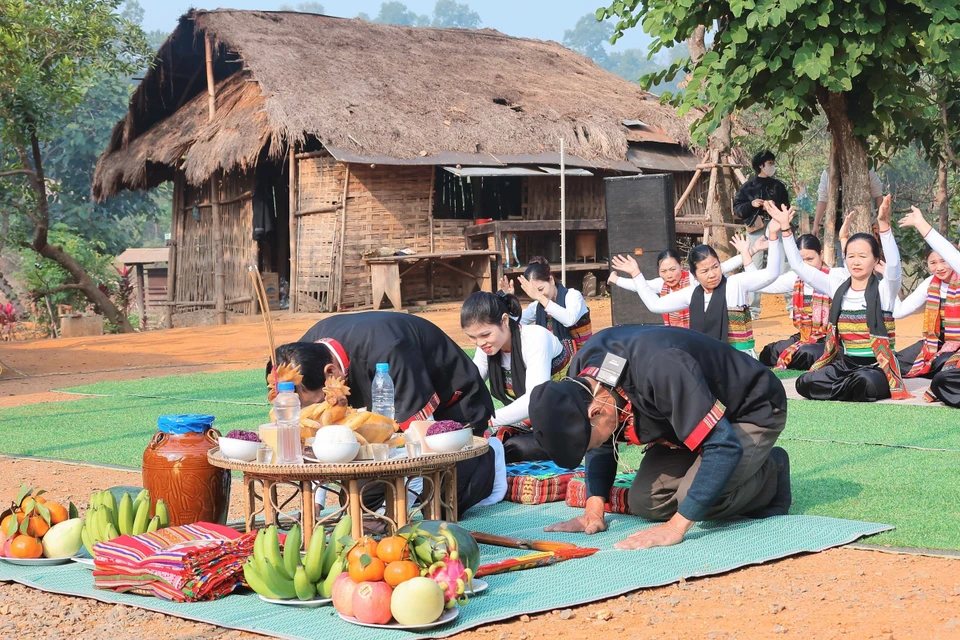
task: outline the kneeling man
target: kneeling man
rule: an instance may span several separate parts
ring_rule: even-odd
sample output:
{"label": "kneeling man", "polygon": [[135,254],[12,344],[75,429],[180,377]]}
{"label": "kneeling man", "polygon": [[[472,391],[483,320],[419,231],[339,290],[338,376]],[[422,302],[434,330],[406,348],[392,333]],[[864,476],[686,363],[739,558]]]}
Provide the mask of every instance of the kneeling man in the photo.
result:
{"label": "kneeling man", "polygon": [[786,451],[774,445],[786,422],[786,396],[780,380],[757,360],[702,333],[671,327],[624,326],[607,329],[594,335],[574,357],[569,370],[578,377],[542,384],[532,391],[529,416],[538,441],[556,464],[574,469],[585,456],[588,503],[583,516],[548,527],[548,531],[596,533],[605,530],[604,509],[617,472],[616,445],[621,442],[647,447],[628,497],[632,514],[664,524],[636,532],[615,545],[621,550],[678,544],[697,521],[744,516],[759,518],[787,514],[791,501],[789,463]]}

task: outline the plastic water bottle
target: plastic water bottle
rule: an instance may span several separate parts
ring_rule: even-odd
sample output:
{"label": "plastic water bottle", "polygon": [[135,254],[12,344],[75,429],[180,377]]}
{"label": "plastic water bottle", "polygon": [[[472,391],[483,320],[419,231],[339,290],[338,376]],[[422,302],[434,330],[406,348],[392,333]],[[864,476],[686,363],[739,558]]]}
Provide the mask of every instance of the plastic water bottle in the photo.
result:
{"label": "plastic water bottle", "polygon": [[279,382],[278,387],[278,393],[273,402],[274,411],[278,434],[276,450],[274,460],[277,464],[303,464],[299,424],[301,407],[299,398],[295,391],[295,386],[293,382]]}
{"label": "plastic water bottle", "polygon": [[372,386],[372,412],[381,415],[385,416],[393,420],[395,413],[395,393],[394,384],[390,376],[388,363],[376,363],[376,374]]}

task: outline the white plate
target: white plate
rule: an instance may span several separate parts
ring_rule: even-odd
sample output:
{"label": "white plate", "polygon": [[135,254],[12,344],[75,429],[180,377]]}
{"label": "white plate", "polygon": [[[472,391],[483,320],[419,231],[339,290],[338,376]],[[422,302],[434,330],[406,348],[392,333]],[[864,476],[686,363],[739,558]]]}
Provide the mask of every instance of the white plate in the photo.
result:
{"label": "white plate", "polygon": [[475,596],[480,594],[485,591],[489,588],[489,584],[485,581],[481,579],[474,578],[472,581],[472,590],[469,590],[466,592],[468,596]]}
{"label": "white plate", "polygon": [[452,609],[446,609],[440,617],[436,621],[422,625],[402,625],[395,621],[387,624],[382,624],[364,623],[359,621],[354,617],[345,615],[338,613],[339,617],[343,620],[356,625],[375,628],[404,630],[423,629],[440,626],[451,622],[457,618],[459,614],[459,609],[455,607]]}
{"label": "white plate", "polygon": [[47,566],[63,564],[70,562],[72,558],[47,558],[23,559],[8,557],[0,557],[0,561],[6,562],[10,564],[26,566]]}
{"label": "white plate", "polygon": [[272,599],[258,594],[258,596],[262,601],[274,604],[305,608],[316,608],[327,604],[332,603],[332,598],[315,598],[312,600],[306,601],[302,601],[298,599]]}
{"label": "white plate", "polygon": [[90,570],[94,570],[94,559],[84,556],[74,556],[70,559],[74,562],[81,565]]}

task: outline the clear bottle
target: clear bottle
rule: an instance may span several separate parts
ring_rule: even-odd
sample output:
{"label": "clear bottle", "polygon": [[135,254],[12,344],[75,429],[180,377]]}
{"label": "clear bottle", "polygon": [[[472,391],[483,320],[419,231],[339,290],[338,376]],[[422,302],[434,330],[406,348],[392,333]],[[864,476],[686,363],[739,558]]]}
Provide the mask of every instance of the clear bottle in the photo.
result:
{"label": "clear bottle", "polygon": [[303,464],[299,424],[301,407],[299,398],[295,391],[295,386],[293,382],[280,382],[277,387],[278,393],[273,402],[274,412],[277,428],[277,443],[275,448],[274,463],[279,464]]}
{"label": "clear bottle", "polygon": [[376,363],[376,374],[372,386],[372,412],[381,415],[385,416],[391,419],[395,419],[395,393],[394,384],[390,376],[388,363]]}

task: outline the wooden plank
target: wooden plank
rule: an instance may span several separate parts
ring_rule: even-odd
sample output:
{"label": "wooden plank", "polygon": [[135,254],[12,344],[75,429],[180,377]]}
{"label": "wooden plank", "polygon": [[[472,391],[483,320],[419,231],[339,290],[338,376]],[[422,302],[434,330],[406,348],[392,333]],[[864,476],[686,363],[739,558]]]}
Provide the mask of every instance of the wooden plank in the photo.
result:
{"label": "wooden plank", "polygon": [[290,270],[289,293],[289,310],[295,314],[298,310],[297,289],[298,285],[297,274],[297,263],[298,257],[297,253],[298,223],[296,212],[298,208],[297,199],[297,162],[294,146],[292,142],[288,150],[289,192],[289,208],[288,225],[290,249],[289,254]]}
{"label": "wooden plank", "polygon": [[[566,267],[568,271],[610,270],[609,263],[602,263],[596,262],[594,263],[568,263]],[[518,268],[503,268],[503,274],[510,275],[521,274],[525,271],[526,267],[520,267]]]}
{"label": "wooden plank", "polygon": [[137,300],[138,308],[140,329],[146,328],[145,280],[144,277],[144,270],[142,264],[135,265],[137,292]]}
{"label": "wooden plank", "polygon": [[219,170],[209,179],[210,197],[213,204],[212,209],[213,250],[214,264],[214,299],[218,325],[226,325],[226,301],[225,284],[223,232],[220,205],[216,203],[219,199],[219,187],[218,182]]}
{"label": "wooden plank", "polygon": [[[481,225],[470,225],[464,231],[465,237],[475,237],[486,236],[496,233],[533,232],[560,231],[560,220],[525,220],[521,221],[497,221]],[[606,230],[606,221],[601,219],[581,219],[579,220],[566,220],[566,231]]]}
{"label": "wooden plank", "polygon": [[341,205],[337,204],[338,205],[333,205],[315,208],[302,211],[297,211],[295,214],[296,217],[300,217],[310,215],[336,212],[341,210]]}
{"label": "wooden plank", "polygon": [[336,309],[339,312],[342,308],[342,293],[344,278],[344,257],[347,216],[347,208],[351,168],[351,164],[346,164],[342,199],[341,200],[340,225],[340,233],[339,246],[337,256],[337,263],[338,267],[336,273],[337,278],[334,289],[335,293]]}
{"label": "wooden plank", "polygon": [[464,257],[485,256],[494,256],[498,253],[494,251],[478,250],[467,250],[465,251],[417,254],[363,258],[363,261],[369,264],[386,263],[421,260],[426,259],[448,259]]}

